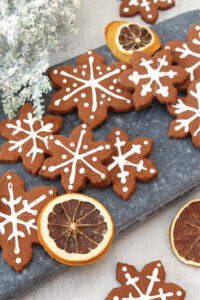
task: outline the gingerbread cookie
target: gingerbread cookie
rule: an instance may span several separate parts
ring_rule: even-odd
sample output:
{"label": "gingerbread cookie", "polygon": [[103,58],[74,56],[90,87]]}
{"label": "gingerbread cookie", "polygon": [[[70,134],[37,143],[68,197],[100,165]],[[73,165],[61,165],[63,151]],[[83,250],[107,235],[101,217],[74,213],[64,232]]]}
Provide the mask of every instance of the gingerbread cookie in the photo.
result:
{"label": "gingerbread cookie", "polygon": [[9,140],[2,147],[0,151],[0,162],[6,162],[13,163],[17,162],[21,158],[22,158],[24,166],[28,171],[34,175],[36,175],[41,166],[44,161],[44,158],[47,151],[47,138],[48,136],[59,132],[62,126],[62,118],[57,116],[48,115],[44,115],[41,120],[37,120],[33,112],[33,108],[31,104],[27,102],[20,110],[18,119],[5,120],[0,122],[0,132],[3,138]]}
{"label": "gingerbread cookie", "polygon": [[188,88],[187,98],[181,98],[183,97],[178,98],[177,103],[173,105],[169,105],[168,108],[169,112],[177,118],[171,123],[169,130],[169,137],[174,138],[184,138],[191,134],[193,143],[196,147],[200,149],[200,81],[194,81]]}
{"label": "gingerbread cookie", "polygon": [[119,75],[127,68],[127,64],[116,62],[110,65],[105,65],[103,56],[93,51],[89,51],[78,58],[76,67],[70,66],[63,66],[50,70],[50,78],[55,88],[60,90],[56,93],[55,93],[50,103],[49,112],[65,114],[63,113],[69,113],[77,107],[79,118],[82,122],[88,124],[92,129],[103,123],[108,117],[108,110],[111,109],[116,113],[129,111],[134,108],[131,99],[131,94],[119,86],[118,79]]}
{"label": "gingerbread cookie", "polygon": [[49,153],[51,158],[46,159],[39,173],[42,176],[47,178],[54,179],[61,176],[61,181],[64,188],[67,192],[76,192],[85,188],[87,179],[93,184],[101,184],[102,187],[106,185],[109,178],[107,168],[101,163],[110,158],[110,157],[113,152],[113,149],[110,144],[103,141],[93,141],[93,133],[86,124],[84,124],[77,127],[73,130],[70,139],[62,135],[52,136],[48,139]]}
{"label": "gingerbread cookie", "polygon": [[168,104],[175,103],[177,98],[177,88],[174,86],[185,81],[189,74],[180,66],[176,66],[172,65],[173,59],[171,52],[167,50],[158,51],[152,58],[149,54],[139,51],[133,53],[131,62],[132,64],[132,68],[125,71],[120,75],[119,80],[123,86],[130,90],[134,90],[133,98],[132,98],[136,111],[147,107],[151,105],[152,101],[155,96],[161,103]]}
{"label": "gingerbread cookie", "polygon": [[152,140],[147,138],[142,138],[138,137],[130,141],[128,136],[122,129],[116,128],[108,135],[108,142],[114,146],[114,153],[111,160],[108,165],[109,176],[111,181],[113,184],[113,188],[116,193],[125,200],[126,200],[133,194],[136,189],[136,180],[145,183],[152,180],[158,176],[158,172],[155,166],[151,160],[145,158],[150,155],[152,150]]}
{"label": "gingerbread cookie", "polygon": [[182,89],[186,89],[189,85],[189,84],[195,80],[200,80],[200,24],[194,24],[190,29],[188,32],[187,37],[187,41],[185,42],[179,40],[170,42],[165,45],[164,47],[165,49],[169,49],[172,51],[173,57],[175,62],[181,66],[188,72],[189,76],[188,80],[178,88]]}
{"label": "gingerbread cookie", "polygon": [[7,263],[17,271],[22,271],[32,258],[33,255],[31,246],[34,244],[39,244],[37,232],[37,221],[38,215],[44,205],[51,199],[57,195],[57,189],[44,186],[39,186],[34,188],[28,192],[25,191],[24,182],[19,176],[11,171],[7,171],[4,175],[0,176],[0,245],[3,250],[2,256]]}
{"label": "gingerbread cookie", "polygon": [[105,299],[106,300],[151,300],[155,299],[160,300],[184,300],[186,293],[182,288],[177,285],[173,283],[166,283],[164,282],[166,275],[164,268],[161,261],[155,261],[145,265],[141,272],[137,271],[137,270],[134,266],[122,263],[117,263],[116,278],[119,282],[121,286],[112,290]]}
{"label": "gingerbread cookie", "polygon": [[148,23],[153,24],[155,23],[158,17],[158,10],[165,10],[170,8],[174,6],[175,4],[175,0],[127,0],[123,0],[120,7],[120,16],[128,17],[133,16],[137,15],[135,14],[140,14],[144,21]]}

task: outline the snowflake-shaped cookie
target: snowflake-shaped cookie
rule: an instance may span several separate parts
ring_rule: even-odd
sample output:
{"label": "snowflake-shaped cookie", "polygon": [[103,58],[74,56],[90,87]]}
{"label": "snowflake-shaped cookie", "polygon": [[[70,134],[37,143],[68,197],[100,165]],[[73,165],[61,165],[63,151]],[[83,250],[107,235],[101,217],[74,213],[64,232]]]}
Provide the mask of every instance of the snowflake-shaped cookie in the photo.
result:
{"label": "snowflake-shaped cookie", "polygon": [[159,51],[152,57],[148,54],[141,51],[137,51],[133,53],[131,62],[132,66],[132,69],[129,69],[123,72],[119,79],[122,85],[129,89],[134,90],[133,98],[134,105],[136,110],[140,110],[149,106],[154,98],[155,97],[162,103],[168,104],[175,103],[177,98],[177,88],[174,86],[185,81],[188,75],[186,71],[182,67],[178,66],[172,66],[173,58],[171,52],[168,50],[163,50]]}
{"label": "snowflake-shaped cookie", "polygon": [[189,76],[188,80],[182,85],[181,84],[180,89],[186,89],[189,85],[189,84],[195,80],[200,80],[200,24],[194,24],[190,29],[188,32],[187,37],[187,41],[185,42],[179,40],[170,42],[165,45],[165,49],[170,49],[172,52],[174,59],[174,61],[184,68],[187,72],[188,72]]}
{"label": "snowflake-shaped cookie", "polygon": [[195,146],[200,149],[200,81],[195,81],[190,85],[188,89],[188,93],[186,98],[178,98],[176,105],[169,105],[168,108],[169,112],[177,118],[171,123],[169,131],[169,137],[178,138],[184,138],[191,134],[192,136],[192,140]]}
{"label": "snowflake-shaped cookie", "polygon": [[24,182],[19,176],[11,171],[7,171],[4,175],[0,176],[0,245],[3,250],[3,258],[7,263],[18,271],[22,271],[24,267],[28,264],[32,257],[32,250],[31,246],[34,244],[39,244],[37,232],[37,221],[38,215],[44,205],[51,199],[57,195],[57,189],[44,186],[35,187],[31,191],[27,192],[25,191]]}
{"label": "snowflake-shaped cookie", "polygon": [[151,160],[145,158],[150,155],[152,150],[152,140],[147,138],[136,138],[130,141],[128,136],[123,130],[116,128],[109,134],[108,138],[108,142],[114,146],[114,153],[110,162],[108,168],[110,179],[113,184],[113,188],[116,193],[126,201],[133,193],[136,189],[136,180],[138,180],[145,183],[153,179],[159,175],[155,166]]}
{"label": "snowflake-shaped cookie", "polygon": [[118,79],[119,75],[127,68],[127,65],[119,62],[116,62],[110,65],[105,65],[103,56],[93,51],[89,51],[78,58],[76,67],[70,66],[62,66],[50,71],[50,77],[54,87],[60,89],[57,93],[55,93],[50,103],[49,112],[58,113],[69,113],[77,107],[79,118],[83,123],[87,123],[91,128],[95,128],[108,118],[108,110],[111,109],[117,113],[130,111],[133,107],[131,99],[131,94],[119,86]]}
{"label": "snowflake-shaped cookie", "polygon": [[43,177],[54,179],[61,176],[61,181],[64,188],[67,192],[75,192],[84,189],[87,179],[93,184],[100,184],[104,187],[107,183],[108,179],[108,172],[106,167],[101,163],[110,158],[113,150],[110,144],[103,141],[93,141],[93,133],[85,123],[75,128],[72,133],[70,138],[60,135],[50,137],[48,141],[49,153],[52,157],[45,160],[45,161],[39,173]]}
{"label": "snowflake-shaped cookie", "polygon": [[36,175],[42,164],[48,147],[47,144],[47,138],[48,136],[59,132],[62,126],[62,118],[57,116],[49,115],[44,115],[39,122],[33,113],[33,108],[31,104],[27,102],[20,110],[18,119],[5,120],[0,123],[0,132],[3,138],[9,140],[2,147],[0,151],[0,162],[9,162],[13,163],[17,162],[21,158],[22,158],[24,166],[28,171],[34,175]]}
{"label": "snowflake-shaped cookie", "polygon": [[158,10],[165,10],[175,5],[175,0],[123,0],[120,7],[120,15],[126,17],[135,16],[136,14],[140,14],[145,22],[152,24],[154,24],[156,21],[158,17]]}
{"label": "snowflake-shaped cookie", "polygon": [[182,288],[175,284],[171,283],[166,283],[164,282],[166,274],[163,266],[161,261],[154,261],[144,266],[141,272],[138,272],[134,266],[126,264],[120,263],[117,264],[116,278],[122,286],[113,289],[105,299],[106,300],[162,300],[184,300],[186,293]]}

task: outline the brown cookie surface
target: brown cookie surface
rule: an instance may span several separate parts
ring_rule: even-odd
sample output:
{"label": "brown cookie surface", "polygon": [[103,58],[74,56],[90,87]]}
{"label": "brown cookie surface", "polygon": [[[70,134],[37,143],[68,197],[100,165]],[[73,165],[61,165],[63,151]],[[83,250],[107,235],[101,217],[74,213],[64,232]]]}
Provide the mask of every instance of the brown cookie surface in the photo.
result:
{"label": "brown cookie surface", "polygon": [[172,52],[174,60],[177,64],[183,67],[188,73],[189,77],[187,81],[182,84],[179,88],[182,90],[182,89],[186,89],[189,85],[189,84],[195,80],[199,80],[200,82],[200,24],[194,24],[190,29],[187,34],[187,41],[179,41],[181,40],[172,41],[168,43],[163,47],[166,49],[170,49]]}
{"label": "brown cookie surface", "polygon": [[136,180],[145,183],[152,180],[158,176],[158,172],[155,166],[152,161],[146,158],[146,157],[150,155],[152,150],[152,139],[138,137],[130,141],[127,134],[123,130],[116,128],[109,134],[108,138],[108,142],[114,146],[114,152],[110,161],[107,167],[108,168],[110,180],[113,184],[113,188],[116,193],[125,200],[126,200],[133,194],[136,189]]}
{"label": "brown cookie surface", "polygon": [[124,63],[116,62],[110,65],[105,65],[103,56],[93,51],[89,51],[78,58],[76,67],[72,66],[63,66],[50,70],[50,78],[55,88],[60,90],[54,94],[49,106],[49,112],[65,114],[70,112],[76,108],[78,109],[79,118],[82,122],[88,124],[92,129],[103,123],[108,117],[108,110],[111,109],[116,113],[129,111],[134,108],[131,99],[131,94],[119,86],[118,79],[119,75],[129,66]]}
{"label": "brown cookie surface", "polygon": [[173,283],[166,283],[164,282],[166,274],[163,266],[161,261],[155,261],[145,265],[141,272],[137,271],[134,266],[122,263],[117,263],[116,279],[120,282],[121,286],[112,290],[104,300],[132,300],[136,299],[141,300],[151,300],[155,299],[160,300],[184,300],[186,293],[182,288],[177,285]]}
{"label": "brown cookie surface", "polygon": [[175,0],[123,0],[120,6],[120,16],[128,17],[133,16],[137,15],[135,14],[140,14],[144,21],[148,23],[153,24],[155,23],[158,17],[158,10],[165,10],[170,8],[174,6],[175,4]]}
{"label": "brown cookie surface", "polygon": [[196,147],[200,149],[200,81],[194,81],[188,88],[187,97],[183,98],[182,97],[178,98],[177,103],[173,105],[168,105],[168,111],[177,118],[173,121],[172,121],[170,126],[168,135],[172,138],[186,138],[191,133],[193,143]]}
{"label": "brown cookie surface", "polygon": [[39,244],[37,232],[37,221],[38,215],[44,205],[51,199],[57,195],[57,189],[45,186],[38,186],[27,192],[25,190],[24,181],[16,174],[11,171],[7,171],[4,175],[0,176],[0,246],[3,250],[3,259],[12,267],[17,271],[22,271],[32,258],[32,244]]}
{"label": "brown cookie surface", "polygon": [[159,102],[166,104],[175,103],[177,98],[177,90],[176,85],[181,83],[185,81],[189,74],[180,66],[176,66],[172,65],[173,61],[173,56],[169,50],[160,50],[152,57],[148,54],[141,51],[137,51],[133,53],[131,61],[132,68],[124,71],[119,78],[120,83],[129,90],[133,90],[134,91],[132,99],[136,110],[139,110],[150,106],[154,98],[157,98]]}
{"label": "brown cookie surface", "polygon": [[67,192],[75,192],[84,189],[86,185],[87,179],[93,184],[100,184],[105,187],[109,178],[107,168],[101,163],[103,162],[111,157],[113,150],[112,146],[108,143],[104,141],[93,141],[94,136],[92,132],[86,124],[84,124],[77,127],[73,130],[70,139],[63,135],[51,136],[48,141],[50,158],[46,159],[39,173],[43,177],[54,179],[60,176],[63,187]]}
{"label": "brown cookie surface", "polygon": [[26,103],[20,110],[18,119],[5,120],[0,122],[0,132],[3,138],[9,140],[2,147],[0,151],[0,162],[4,162],[15,163],[21,158],[23,161],[24,166],[28,171],[34,175],[36,175],[41,166],[44,161],[45,154],[47,153],[47,138],[48,136],[59,132],[62,126],[62,118],[57,116],[48,115],[44,115],[41,120],[37,120],[33,112],[33,107],[30,103]]}

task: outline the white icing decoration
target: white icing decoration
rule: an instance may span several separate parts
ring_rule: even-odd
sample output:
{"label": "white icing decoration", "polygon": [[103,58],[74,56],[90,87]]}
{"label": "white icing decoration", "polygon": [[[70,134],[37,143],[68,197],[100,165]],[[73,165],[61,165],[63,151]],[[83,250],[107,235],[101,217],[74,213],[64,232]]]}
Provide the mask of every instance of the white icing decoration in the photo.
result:
{"label": "white icing decoration", "polygon": [[123,192],[127,192],[128,190],[128,188],[127,187],[123,187],[122,191],[123,189]]}
{"label": "white icing decoration", "polygon": [[152,68],[151,65],[153,64],[153,60],[147,60],[143,58],[142,59],[142,63],[141,61],[140,66],[144,66],[147,72],[146,74],[139,74],[138,71],[134,71],[133,74],[128,77],[129,80],[135,82],[133,83],[137,84],[143,79],[149,79],[149,82],[142,85],[141,96],[146,96],[147,94],[152,92],[152,83],[156,81],[156,88],[155,93],[160,94],[164,97],[168,97],[169,95],[169,87],[167,86],[163,86],[160,80],[160,78],[162,78],[167,77],[172,79],[173,78],[177,75],[177,72],[172,71],[174,70],[164,71],[162,73],[162,67],[164,66],[168,66],[168,63],[166,59],[167,57],[165,54],[162,58],[158,58],[158,65],[157,69]]}
{"label": "white icing decoration", "polygon": [[109,150],[107,149],[110,149],[110,145],[107,145],[106,144],[105,149]]}
{"label": "white icing decoration", "polygon": [[49,194],[52,195],[53,194],[53,190],[49,190]]}
{"label": "white icing decoration", "polygon": [[73,87],[77,87],[79,85],[77,83],[73,83]]}
{"label": "white icing decoration", "polygon": [[85,102],[87,103],[84,103],[84,107],[89,107],[89,103]]}
{"label": "white icing decoration", "polygon": [[17,264],[20,264],[22,260],[20,259],[22,258],[17,257],[19,258],[15,258],[17,259],[15,260]]}
{"label": "white icing decoration", "polygon": [[146,278],[149,279],[149,283],[147,287],[146,291],[140,289],[140,285],[138,285],[139,279],[140,281],[139,277],[131,277],[130,273],[125,273],[125,278],[127,279],[126,284],[127,285],[132,285],[135,290],[136,290],[138,294],[137,298],[132,296],[132,295],[131,291],[128,298],[124,297],[123,296],[122,300],[152,300],[157,299],[164,300],[168,300],[169,298],[174,296],[174,293],[172,292],[164,292],[162,288],[160,288],[153,293],[152,294],[154,287],[155,283],[160,282],[160,280],[158,276],[159,272],[158,268],[154,268],[154,269],[151,275],[147,275]]}
{"label": "white icing decoration", "polygon": [[42,170],[46,170],[46,166],[42,166]]}
{"label": "white icing decoration", "polygon": [[195,132],[194,131],[194,136],[197,136],[200,132],[200,85],[199,81],[196,85],[196,88],[197,92],[190,90],[190,94],[197,100],[197,107],[199,108],[196,108],[192,106],[187,105],[180,99],[178,99],[178,104],[171,106],[174,107],[176,109],[175,112],[178,115],[184,112],[186,112],[188,111],[193,113],[193,115],[187,119],[177,119],[176,122],[180,124],[176,126],[175,129],[177,131],[181,130],[183,128],[185,132],[189,132],[190,128],[189,127],[192,122],[196,119],[199,119],[199,126]]}
{"label": "white icing decoration", "polygon": [[[8,237],[8,241],[14,239],[15,246],[14,251],[15,255],[20,253],[19,238],[25,238],[25,234],[22,230],[21,232],[18,228],[18,225],[23,226],[26,228],[28,234],[31,235],[31,229],[37,230],[37,226],[33,224],[36,223],[35,217],[25,222],[20,218],[24,213],[31,214],[35,216],[36,216],[38,212],[36,210],[31,209],[46,199],[46,195],[42,195],[30,203],[29,204],[27,200],[22,200],[22,196],[18,196],[15,200],[13,188],[13,185],[10,181],[8,184],[8,189],[9,197],[8,201],[5,197],[1,198],[1,200],[5,205],[9,207],[10,211],[8,215],[4,213],[0,212],[0,217],[4,219],[4,220],[0,222],[0,232],[3,236],[5,233],[5,226],[10,223],[12,227],[12,231]],[[23,208],[17,211],[15,208],[19,203],[23,203]],[[16,263],[20,263],[19,261],[18,257]]]}
{"label": "white icing decoration", "polygon": [[85,170],[84,168],[81,168],[79,171],[80,174],[84,174]]}
{"label": "white icing decoration", "polygon": [[[68,101],[71,97],[80,92],[88,88],[88,87],[91,88],[92,94],[92,99],[91,112],[94,112],[93,113],[97,111],[98,107],[97,97],[99,90],[109,96],[111,96],[118,100],[124,101],[129,104],[130,100],[113,92],[107,88],[100,84],[105,80],[111,77],[120,73],[120,69],[118,68],[112,71],[97,78],[94,77],[94,57],[90,55],[89,60],[89,71],[90,77],[91,78],[87,79],[80,78],[65,71],[61,71],[60,74],[63,76],[74,79],[75,80],[79,83],[81,84],[70,93],[66,95],[61,99],[58,99],[54,101],[55,106],[59,106],[62,101]],[[86,97],[86,93],[82,93],[80,97],[85,98]],[[124,69],[127,67],[123,64],[120,68]],[[110,88],[114,90],[114,87]],[[91,54],[93,52],[89,53],[87,54]],[[112,100],[110,98],[108,101]],[[77,69],[73,69],[76,70],[77,72]]]}
{"label": "white icing decoration", "polygon": [[26,157],[30,157],[32,154],[32,158],[31,163],[36,159],[37,153],[42,153],[45,151],[44,150],[38,147],[37,144],[37,140],[41,140],[44,144],[47,150],[48,149],[47,138],[47,137],[40,136],[40,132],[42,135],[44,132],[48,133],[52,132],[52,129],[54,125],[53,123],[48,123],[44,125],[44,121],[40,121],[40,126],[42,127],[35,131],[33,128],[36,121],[38,122],[38,120],[34,117],[33,117],[32,113],[28,113],[27,115],[27,119],[23,119],[23,123],[27,124],[29,126],[29,130],[22,127],[23,126],[21,120],[16,120],[16,125],[12,124],[7,124],[6,127],[10,129],[10,128],[13,129],[12,135],[14,136],[20,132],[25,134],[28,135],[24,138],[20,140],[15,141],[13,140],[9,140],[9,144],[14,144],[7,150],[12,151],[18,148],[18,152],[21,153],[23,145],[29,141],[32,140],[33,145],[29,152],[26,153]]}
{"label": "white icing decoration", "polygon": [[78,102],[78,98],[76,98],[75,97],[74,102]]}
{"label": "white icing decoration", "polygon": [[123,266],[122,269],[123,272],[126,272],[127,271],[127,267]]}
{"label": "white icing decoration", "polygon": [[156,172],[154,169],[150,169],[150,173],[153,174]]}
{"label": "white icing decoration", "polygon": [[10,174],[9,176],[8,174],[7,179],[10,180],[11,178]]}
{"label": "white icing decoration", "polygon": [[59,71],[55,69],[53,72],[55,74],[59,73],[57,72]]}
{"label": "white icing decoration", "polygon": [[177,296],[182,296],[182,292],[180,291],[178,291],[177,294]]}
{"label": "white icing decoration", "polygon": [[67,89],[66,87],[66,92],[70,92],[71,89],[68,87]]}
{"label": "white icing decoration", "polygon": [[148,145],[149,142],[148,141],[144,141],[144,145]]}
{"label": "white icing decoration", "polygon": [[[89,147],[85,144],[82,148],[83,139],[86,133],[86,129],[82,129],[80,133],[80,136],[77,143],[75,151],[73,151],[62,143],[60,140],[55,140],[55,144],[60,147],[68,153],[72,155],[73,157],[67,159],[61,163],[57,165],[51,166],[48,169],[49,172],[53,172],[58,169],[61,169],[65,167],[64,172],[65,170],[67,165],[68,165],[72,164],[71,169],[71,173],[69,179],[69,184],[68,188],[71,189],[73,188],[73,185],[75,181],[75,177],[77,168],[77,162],[80,161],[82,165],[84,165],[92,171],[97,174],[104,180],[106,176],[87,161],[87,157],[89,161],[91,156],[91,155],[104,150],[104,146],[99,146],[96,148],[83,153],[80,153],[81,147],[82,149],[86,149]],[[67,169],[67,173],[69,171],[68,167]]]}
{"label": "white icing decoration", "polygon": [[[135,168],[136,168],[137,171],[140,172],[143,170],[145,170],[146,172],[147,168],[145,167],[144,166],[144,160],[143,162],[142,158],[138,164],[135,164],[129,161],[128,158],[134,154],[141,154],[141,145],[137,145],[133,144],[131,149],[127,152],[123,154],[121,149],[126,143],[125,141],[121,141],[120,138],[121,137],[116,137],[116,143],[113,145],[117,148],[118,154],[118,156],[112,156],[113,161],[108,167],[108,171],[110,171],[117,166],[119,167],[120,171],[117,175],[118,178],[121,178],[121,183],[124,184],[127,182],[127,177],[129,174],[129,172],[124,170],[124,167],[127,166],[131,166]],[[116,134],[118,133],[117,131]]]}
{"label": "white icing decoration", "polygon": [[67,79],[63,79],[63,83],[67,83]]}

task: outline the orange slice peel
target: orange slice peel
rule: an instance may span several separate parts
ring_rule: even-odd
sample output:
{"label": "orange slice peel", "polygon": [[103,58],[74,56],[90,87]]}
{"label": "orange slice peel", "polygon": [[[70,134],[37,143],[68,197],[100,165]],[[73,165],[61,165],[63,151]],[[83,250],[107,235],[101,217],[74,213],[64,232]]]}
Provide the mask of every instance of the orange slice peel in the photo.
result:
{"label": "orange slice peel", "polygon": [[42,210],[38,219],[38,235],[40,242],[49,255],[61,263],[69,265],[82,265],[94,262],[102,257],[108,250],[112,242],[114,235],[114,224],[111,215],[101,203],[93,198],[85,195],[75,193],[77,194],[65,194],[55,198],[48,203]]}
{"label": "orange slice peel", "polygon": [[200,267],[200,199],[196,199],[189,202],[180,209],[173,220],[170,229],[170,240],[172,248],[176,256],[179,260],[185,264],[190,265],[196,267]]}
{"label": "orange slice peel", "polygon": [[161,40],[157,33],[153,30],[146,26],[135,23],[124,21],[113,21],[106,26],[105,31],[105,37],[108,47],[116,58],[123,62],[130,63],[132,55],[134,51],[143,51],[151,55],[159,49],[161,45]]}

